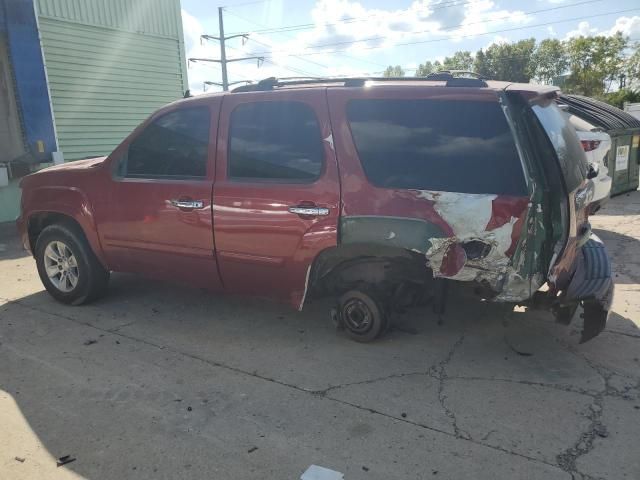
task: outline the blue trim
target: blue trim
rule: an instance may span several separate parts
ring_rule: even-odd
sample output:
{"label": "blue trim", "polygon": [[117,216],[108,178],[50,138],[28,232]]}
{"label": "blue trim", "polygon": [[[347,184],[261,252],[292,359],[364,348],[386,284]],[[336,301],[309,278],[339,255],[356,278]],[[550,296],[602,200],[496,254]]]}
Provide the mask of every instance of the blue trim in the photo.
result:
{"label": "blue trim", "polygon": [[[0,0],[0,23],[0,27],[6,35],[13,74],[15,79],[16,98],[21,114],[21,121],[24,134],[30,152],[36,161],[50,161],[50,153],[57,150],[49,94],[46,80],[44,63],[39,38],[33,0]],[[44,153],[38,152],[38,141],[42,141],[44,145]]]}

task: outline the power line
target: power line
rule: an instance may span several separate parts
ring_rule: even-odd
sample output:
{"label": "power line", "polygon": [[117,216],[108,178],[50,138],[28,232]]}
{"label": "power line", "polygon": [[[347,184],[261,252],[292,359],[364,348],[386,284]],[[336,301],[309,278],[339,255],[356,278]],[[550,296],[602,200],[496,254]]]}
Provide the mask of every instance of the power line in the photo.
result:
{"label": "power line", "polygon": [[[300,74],[307,76],[316,76],[316,75],[307,71],[299,69],[292,67],[280,65],[274,62],[270,59],[265,57],[261,57],[265,63],[269,63],[270,64],[289,71],[293,73]],[[242,51],[236,48],[228,46],[228,48],[239,51]],[[261,42],[257,42],[265,45],[267,45]],[[252,40],[255,41],[255,39]]]}
{"label": "power line", "polygon": [[[363,63],[367,63],[379,67],[384,67],[385,65],[351,56],[344,53],[339,54],[339,55],[352,60],[358,61]],[[262,24],[250,19],[232,12],[227,11],[227,13],[238,18],[247,22],[258,26],[262,26]],[[329,68],[328,66],[312,61],[302,56],[292,54],[289,55],[297,58],[303,61],[321,66],[325,68]],[[284,32],[273,32],[273,33],[282,35],[289,39],[296,40],[293,36]],[[250,40],[269,47],[273,47],[253,38]],[[257,30],[256,31],[252,31],[252,33],[257,33],[261,31]]]}
{"label": "power line", "polygon": [[[368,42],[374,40],[383,40],[389,37],[386,36],[374,36],[356,40],[336,42],[322,44],[313,46],[307,48],[312,48],[316,49],[328,46],[332,46]],[[489,23],[510,18],[512,15],[504,15],[504,16],[491,19],[468,23],[462,23],[442,28],[441,31],[450,31],[458,28]],[[585,1],[547,9],[536,10],[524,12],[525,15],[540,13],[565,8],[587,4],[601,1],[603,0],[589,0]],[[408,34],[430,33],[432,30],[423,30],[417,31],[405,32]],[[520,30],[522,28],[519,27],[516,29]],[[274,52],[266,52],[270,54]]]}
{"label": "power line", "polygon": [[[526,28],[518,27],[491,31],[482,33],[458,36],[458,38],[470,38],[514,31],[518,31],[569,22],[631,12],[640,10],[640,8],[633,8],[631,9],[621,10],[599,14],[592,14],[590,15],[530,25]],[[436,39],[398,43],[392,45],[393,47],[449,41],[451,38],[440,38]],[[331,44],[317,45],[309,48],[319,48],[325,46],[348,44],[375,39],[384,39],[388,37],[376,37],[368,39],[357,40],[346,42],[336,42]],[[312,55],[336,53],[346,51],[342,50],[299,52],[295,55]],[[285,52],[276,50],[276,51],[257,52],[256,54],[265,55],[270,55],[282,52],[284,56],[290,56]],[[370,50],[384,48],[384,46],[373,46],[369,47],[362,47],[361,50]],[[466,25],[457,25],[454,27],[449,27],[442,30],[451,30]],[[410,32],[413,33],[425,33],[423,32]]]}
{"label": "power line", "polygon": [[188,62],[209,62],[221,64],[222,82],[221,84],[224,91],[228,90],[229,83],[228,79],[227,66],[228,63],[253,59],[257,60],[259,66],[261,61],[264,61],[264,57],[256,56],[227,59],[226,54],[225,41],[233,38],[240,37],[244,39],[248,38],[247,33],[229,35],[225,36],[224,30],[223,13],[224,7],[218,7],[219,31],[219,37],[205,34],[200,36],[201,40],[204,39],[211,40],[211,39],[219,41],[220,47],[220,59],[206,58],[189,58]]}
{"label": "power line", "polygon": [[[315,24],[315,23],[296,24],[278,27],[268,28],[254,31],[254,33],[271,33],[286,32],[312,29],[316,27],[326,27],[364,21],[370,18],[381,17],[385,17],[389,15],[388,13],[375,13],[373,14],[353,17],[332,23]],[[440,4],[428,11],[433,12],[450,8],[470,4],[477,3],[479,0],[469,0],[465,1],[455,0],[451,0]],[[241,18],[243,18],[233,12],[228,12]],[[602,0],[591,0],[594,1],[604,1]]]}
{"label": "power line", "polygon": [[225,9],[229,8],[233,8],[240,7],[244,6],[270,2],[272,0],[253,0],[255,1],[251,1],[240,3],[235,4],[221,7],[219,8],[225,8]]}
{"label": "power line", "polygon": [[[350,18],[339,22],[320,24],[311,23],[292,25],[281,27],[277,27],[260,30],[255,30],[254,33],[269,33],[286,32],[310,29],[317,27],[337,26],[345,24],[363,21],[373,17],[381,17],[390,14],[379,13]],[[526,12],[524,14],[546,13],[546,12],[594,3],[602,2],[604,0],[587,0],[581,2],[565,5]],[[446,5],[439,4],[437,8],[433,8],[431,12],[468,4],[477,3],[477,0],[471,0],[456,4]],[[502,17],[466,24],[461,23],[457,26],[475,25],[508,18],[512,15],[507,15]],[[406,32],[409,33],[423,33],[431,31],[429,30]],[[371,37],[373,38],[362,39],[357,41],[368,41],[372,39],[382,38],[380,37]]]}

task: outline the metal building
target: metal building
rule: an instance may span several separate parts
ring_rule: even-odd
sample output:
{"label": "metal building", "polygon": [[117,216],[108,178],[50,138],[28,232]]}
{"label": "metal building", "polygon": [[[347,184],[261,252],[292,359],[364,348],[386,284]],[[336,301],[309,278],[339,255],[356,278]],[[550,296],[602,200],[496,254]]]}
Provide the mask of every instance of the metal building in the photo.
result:
{"label": "metal building", "polygon": [[19,197],[18,180],[23,175],[55,161],[69,161],[108,153],[129,133],[155,109],[182,96],[187,87],[186,65],[179,0],[0,0],[0,143],[3,147],[0,151],[0,222],[13,220],[18,215]]}

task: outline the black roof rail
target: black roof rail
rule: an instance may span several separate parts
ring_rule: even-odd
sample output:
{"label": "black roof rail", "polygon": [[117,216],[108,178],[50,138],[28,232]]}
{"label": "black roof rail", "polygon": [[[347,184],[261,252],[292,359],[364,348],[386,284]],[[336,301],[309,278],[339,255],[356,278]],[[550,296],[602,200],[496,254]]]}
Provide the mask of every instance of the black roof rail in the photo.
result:
{"label": "black roof rail", "polygon": [[447,81],[446,86],[451,87],[486,87],[488,86],[483,77],[474,72],[459,70],[443,70],[441,71],[431,73],[424,77],[426,80],[439,81]]}
{"label": "black roof rail", "polygon": [[[443,71],[430,74],[425,77],[372,77],[368,76],[362,77],[287,77],[281,78],[271,77],[263,79],[256,83],[241,86],[231,90],[231,93],[261,91],[267,91],[272,90],[277,87],[310,85],[317,84],[342,83],[344,87],[363,87],[367,81],[384,82],[384,81],[409,82],[432,81],[447,81],[446,86],[453,87],[487,87],[486,82],[481,78],[472,72],[452,71]],[[476,75],[479,78],[475,78],[468,76],[454,76],[452,72],[456,74],[464,73]]]}

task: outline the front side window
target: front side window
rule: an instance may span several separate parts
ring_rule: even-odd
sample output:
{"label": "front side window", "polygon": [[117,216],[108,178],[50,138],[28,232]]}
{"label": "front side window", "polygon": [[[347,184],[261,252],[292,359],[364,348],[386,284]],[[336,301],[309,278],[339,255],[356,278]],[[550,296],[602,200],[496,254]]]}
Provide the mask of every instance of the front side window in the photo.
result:
{"label": "front side window", "polygon": [[121,165],[120,176],[139,178],[170,177],[205,177],[206,169],[209,138],[210,115],[208,107],[192,107],[173,111],[158,118],[146,127],[130,144],[125,158]]}
{"label": "front side window", "polygon": [[402,100],[381,99],[351,100],[347,107],[347,115],[353,137],[364,171],[370,182],[379,187],[406,189],[414,189],[482,194],[527,195],[527,190],[522,166],[511,131],[498,101],[440,100],[424,99]]}
{"label": "front side window", "polygon": [[229,140],[228,176],[233,179],[265,181],[280,181],[298,183],[308,183],[318,178],[322,169],[324,155],[320,128],[313,110],[307,105],[299,102],[281,101],[240,104],[231,113]]}
{"label": "front side window", "polygon": [[567,187],[568,191],[572,191],[579,187],[582,182],[586,177],[587,171],[587,160],[574,127],[562,110],[558,107],[553,99],[549,99],[532,107],[533,110],[544,129],[555,150]]}

